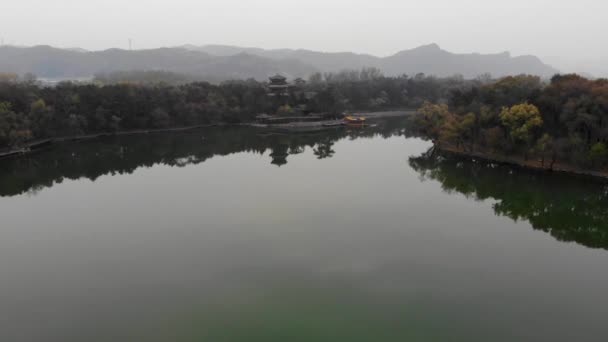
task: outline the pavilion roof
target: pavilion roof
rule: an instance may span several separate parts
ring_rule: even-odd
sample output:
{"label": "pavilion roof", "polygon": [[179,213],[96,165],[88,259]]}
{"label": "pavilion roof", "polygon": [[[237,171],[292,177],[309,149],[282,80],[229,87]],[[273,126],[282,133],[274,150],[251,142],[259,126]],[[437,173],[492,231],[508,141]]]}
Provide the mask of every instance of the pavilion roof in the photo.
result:
{"label": "pavilion roof", "polygon": [[286,77],[283,76],[279,74],[277,74],[275,75],[270,77],[269,79],[272,81],[276,80],[278,81],[282,81],[286,80]]}

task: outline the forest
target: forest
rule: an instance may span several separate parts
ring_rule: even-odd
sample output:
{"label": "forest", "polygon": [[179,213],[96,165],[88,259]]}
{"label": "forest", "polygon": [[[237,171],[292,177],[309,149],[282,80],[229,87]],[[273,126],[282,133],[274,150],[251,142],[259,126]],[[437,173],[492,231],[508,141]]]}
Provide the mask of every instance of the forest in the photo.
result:
{"label": "forest", "polygon": [[182,76],[164,72],[133,72],[121,74],[98,75],[97,81],[85,84],[66,82],[51,87],[42,85],[30,75],[24,78],[10,77],[0,77],[0,149],[16,148],[34,140],[112,132],[192,126],[219,123],[240,123],[253,121],[257,114],[265,113],[289,115],[299,110],[317,113],[339,113],[350,110],[378,110],[420,107],[425,101],[445,102],[454,91],[464,92],[485,83],[488,79],[465,80],[461,77],[438,78],[421,74],[413,76],[385,77],[374,68],[357,71],[345,71],[337,73],[313,74],[307,82],[289,91],[289,98],[278,100],[268,96],[266,83],[253,80],[228,81],[218,84],[203,82],[181,83]]}
{"label": "forest", "polygon": [[290,89],[288,98],[278,99],[268,96],[267,84],[250,79],[213,84],[199,81],[182,83],[179,75],[163,72],[135,72],[98,76],[97,81],[85,84],[64,82],[52,87],[42,85],[30,76],[22,78],[0,77],[0,149],[17,148],[29,142],[42,139],[137,130],[183,127],[221,123],[240,123],[254,121],[256,115],[262,113],[289,115],[313,112],[339,114],[345,111],[365,111],[412,108],[420,108],[413,119],[419,133],[433,140],[438,146],[467,153],[473,152],[519,158],[524,162],[537,162],[544,168],[552,168],[557,164],[564,163],[602,171],[608,164],[608,79],[590,80],[577,75],[556,75],[548,83],[535,76],[522,75],[493,80],[489,75],[468,81],[459,76],[440,78],[419,74],[414,76],[386,77],[377,69],[364,69],[311,75],[308,81]]}
{"label": "forest", "polygon": [[603,172],[608,164],[608,79],[590,80],[577,75],[556,75],[547,84],[537,77],[522,75],[502,79],[495,82],[452,92],[448,102],[426,102],[418,111],[414,120],[418,131],[435,142],[440,148],[468,154],[495,156],[519,160],[521,165],[553,169],[560,164]]}

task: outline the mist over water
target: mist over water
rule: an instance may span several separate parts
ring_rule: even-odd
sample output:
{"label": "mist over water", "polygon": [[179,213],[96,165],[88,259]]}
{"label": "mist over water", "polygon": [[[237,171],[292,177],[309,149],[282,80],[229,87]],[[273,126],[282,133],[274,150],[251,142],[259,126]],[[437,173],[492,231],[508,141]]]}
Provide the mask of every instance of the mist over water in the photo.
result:
{"label": "mist over water", "polygon": [[5,0],[0,7],[0,342],[607,342],[608,338],[608,60],[608,0],[514,0],[508,1],[454,0],[171,0]]}

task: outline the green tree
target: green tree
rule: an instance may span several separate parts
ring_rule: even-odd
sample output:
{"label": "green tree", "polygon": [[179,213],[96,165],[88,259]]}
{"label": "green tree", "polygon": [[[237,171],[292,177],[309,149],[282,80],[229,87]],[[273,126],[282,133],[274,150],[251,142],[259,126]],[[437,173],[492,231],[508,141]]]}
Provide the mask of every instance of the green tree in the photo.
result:
{"label": "green tree", "polygon": [[608,148],[604,142],[598,142],[592,146],[588,154],[590,160],[593,165],[597,167],[601,167],[605,165],[608,161]]}

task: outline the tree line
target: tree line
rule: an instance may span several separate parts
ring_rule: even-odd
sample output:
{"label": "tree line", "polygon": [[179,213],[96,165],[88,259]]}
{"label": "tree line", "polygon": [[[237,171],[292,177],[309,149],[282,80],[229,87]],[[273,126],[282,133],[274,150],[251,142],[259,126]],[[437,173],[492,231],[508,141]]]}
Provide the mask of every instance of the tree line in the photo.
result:
{"label": "tree line", "polygon": [[33,78],[0,77],[0,149],[19,147],[29,141],[48,138],[143,129],[157,129],[220,123],[237,123],[254,121],[256,115],[262,113],[284,113],[278,109],[283,107],[300,108],[306,112],[338,114],[350,110],[377,110],[418,107],[425,101],[446,101],[454,90],[464,92],[482,84],[484,80],[465,80],[461,77],[438,78],[421,74],[415,76],[385,77],[376,69],[365,69],[358,71],[347,71],[312,75],[306,83],[290,89],[288,98],[278,100],[267,95],[266,83],[251,79],[232,81],[215,84],[204,82],[181,83],[182,78],[166,72],[134,72],[116,75],[105,76],[104,82],[77,83],[63,82],[53,87],[43,86]]}
{"label": "tree line", "polygon": [[526,161],[533,159],[543,167],[552,168],[555,163],[564,163],[581,167],[602,170],[608,165],[608,79],[591,80],[577,75],[556,75],[547,84],[534,76],[522,75],[502,79],[492,83],[452,92],[449,101],[442,103],[426,102],[419,110],[415,118],[416,127],[424,135],[432,139],[440,146],[455,148],[465,152],[479,151],[507,156],[519,157]]}

